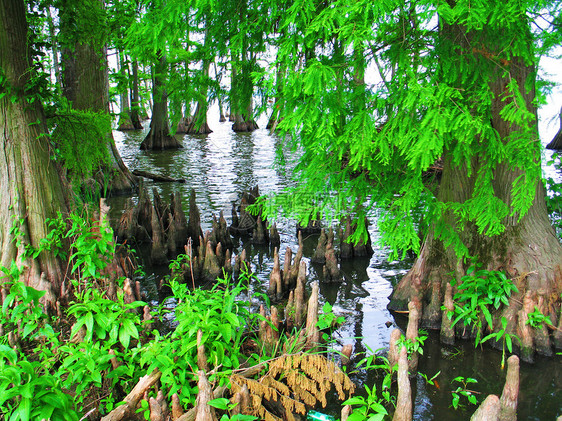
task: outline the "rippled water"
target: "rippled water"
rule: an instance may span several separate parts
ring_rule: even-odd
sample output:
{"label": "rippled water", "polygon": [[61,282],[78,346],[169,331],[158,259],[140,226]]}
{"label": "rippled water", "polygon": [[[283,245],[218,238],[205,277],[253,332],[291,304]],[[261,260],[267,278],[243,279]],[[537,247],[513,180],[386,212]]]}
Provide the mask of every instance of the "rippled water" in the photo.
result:
{"label": "rippled water", "polygon": [[[273,169],[276,145],[281,140],[263,129],[250,133],[236,134],[230,130],[231,123],[210,123],[214,133],[199,136],[183,135],[184,150],[153,152],[140,151],[139,146],[146,132],[114,132],[117,146],[125,163],[129,167],[186,179],[186,184],[145,181],[149,189],[156,188],[162,197],[168,197],[172,191],[180,193],[186,213],[190,189],[195,188],[203,230],[210,229],[212,216],[222,210],[229,222],[231,205],[241,193],[258,184],[262,193],[280,190],[289,182],[283,173]],[[320,284],[321,300],[329,302],[334,306],[334,312],[346,315],[346,321],[336,334],[339,344],[352,343],[356,353],[388,347],[390,332],[398,324],[404,327],[406,319],[395,319],[386,308],[393,284],[405,274],[411,265],[411,261],[387,262],[388,252],[377,248],[371,259],[361,259],[341,264],[347,280],[341,284]],[[412,382],[415,392],[414,420],[451,420],[468,419],[474,409],[455,411],[449,407],[451,400],[451,380],[457,376],[473,377],[479,380],[474,389],[483,393],[480,401],[489,393],[501,394],[506,373],[500,369],[501,353],[487,349],[475,351],[470,343],[460,343],[454,349],[440,346],[438,336],[430,335],[424,348],[424,354],[420,360],[419,371],[431,376],[441,370],[438,380],[439,388],[427,385],[419,374]],[[519,420],[553,420],[562,413],[562,361],[559,357],[549,360],[540,359],[532,366],[521,363],[521,391],[519,407]],[[265,287],[273,264],[271,250],[245,243],[240,245],[250,253],[252,266]],[[288,246],[296,251],[296,227],[293,221],[282,219],[278,221],[283,251]],[[310,257],[316,244],[317,237],[305,238],[305,258]],[[359,384],[373,384],[373,376],[358,372],[353,379]],[[112,212],[119,213],[126,198],[112,198]],[[322,269],[313,265],[309,270],[308,283],[318,279],[317,271]],[[160,276],[164,268],[146,268],[152,278]],[[371,236],[376,243],[377,234],[375,226],[371,225]]]}

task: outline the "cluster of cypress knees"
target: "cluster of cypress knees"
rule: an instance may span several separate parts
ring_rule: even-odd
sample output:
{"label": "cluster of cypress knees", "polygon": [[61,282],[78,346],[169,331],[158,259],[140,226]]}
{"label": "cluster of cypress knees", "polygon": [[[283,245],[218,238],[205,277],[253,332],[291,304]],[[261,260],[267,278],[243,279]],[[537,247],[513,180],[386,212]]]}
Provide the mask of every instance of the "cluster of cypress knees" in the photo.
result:
{"label": "cluster of cypress knees", "polygon": [[212,229],[204,233],[201,228],[201,220],[194,189],[190,194],[188,219],[184,213],[179,195],[172,192],[169,203],[165,203],[155,188],[151,199],[145,187],[141,188],[137,203],[129,199],[117,225],[116,230],[118,241],[148,245],[151,265],[164,265],[182,253],[187,257],[182,265],[181,271],[185,281],[202,282],[210,282],[227,273],[236,277],[244,267],[250,268],[250,261],[245,248],[237,253],[233,238],[251,238],[251,244],[268,246],[273,250],[274,266],[270,276],[269,295],[276,300],[287,298],[290,290],[296,287],[303,251],[303,235],[318,235],[318,244],[309,261],[323,266],[321,279],[325,282],[340,282],[344,280],[338,261],[342,259],[350,259],[358,257],[370,257],[373,252],[370,239],[355,245],[347,241],[356,228],[349,216],[338,230],[340,242],[338,255],[334,246],[335,236],[333,228],[324,229],[317,220],[311,220],[306,227],[297,226],[298,249],[294,255],[290,247],[286,248],[283,268],[282,270],[279,255],[281,240],[276,224],[270,224],[260,216],[248,212],[248,206],[254,204],[259,196],[258,186],[242,194],[238,204],[233,203],[231,213],[231,225],[227,223],[222,211],[212,219]]}

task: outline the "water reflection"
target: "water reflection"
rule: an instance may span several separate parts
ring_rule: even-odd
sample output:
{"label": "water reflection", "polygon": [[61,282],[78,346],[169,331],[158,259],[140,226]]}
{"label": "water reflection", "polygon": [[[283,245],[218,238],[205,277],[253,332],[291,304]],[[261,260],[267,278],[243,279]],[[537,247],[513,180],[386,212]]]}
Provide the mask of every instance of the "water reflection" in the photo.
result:
{"label": "water reflection", "polygon": [[[211,134],[195,136],[187,135],[182,138],[184,150],[142,153],[138,148],[146,132],[115,133],[116,143],[125,163],[132,169],[140,169],[186,179],[186,184],[145,182],[149,190],[156,188],[162,197],[168,197],[171,192],[178,192],[186,210],[191,187],[195,189],[200,210],[203,231],[211,228],[212,214],[222,210],[229,221],[231,204],[244,191],[258,184],[261,192],[279,191],[289,183],[284,171],[272,170],[276,148],[282,140],[262,129],[251,133],[235,133],[230,130],[230,123],[216,123]],[[397,323],[404,326],[405,318],[398,317],[396,321],[386,308],[392,287],[407,271],[413,261],[387,262],[388,251],[378,248],[371,259],[363,259],[343,263],[342,268],[346,281],[341,284],[320,284],[321,305],[325,302],[332,304],[335,312],[346,316],[346,323],[338,330],[336,338],[340,344],[353,343],[355,354],[388,347],[390,333]],[[501,353],[487,349],[475,351],[470,343],[461,343],[455,349],[440,346],[438,336],[432,335],[426,342],[424,355],[420,360],[419,371],[431,376],[441,370],[438,380],[440,388],[428,385],[419,375],[412,383],[415,393],[415,420],[448,420],[467,419],[474,408],[461,412],[449,408],[451,400],[451,382],[456,376],[475,377],[480,382],[474,387],[485,395],[489,393],[501,394],[506,372],[500,369]],[[562,414],[562,378],[560,358],[551,360],[538,359],[536,365],[521,364],[521,391],[519,409],[519,420],[550,420]],[[252,266],[257,272],[260,283],[253,288],[264,293],[273,265],[273,253],[268,247],[256,246],[248,242],[238,244],[247,250]],[[285,248],[290,247],[296,252],[296,227],[294,222],[282,218],[278,223],[282,243],[280,255],[284,255]],[[359,385],[374,383],[373,373],[357,372],[352,377]],[[317,236],[305,238],[304,260],[309,260],[317,241]],[[310,264],[308,282],[322,279],[322,267]],[[122,208],[125,198],[112,198],[111,203],[114,214]],[[160,279],[163,273],[162,268],[149,269],[151,279]],[[374,244],[379,236],[373,223],[369,228]]]}

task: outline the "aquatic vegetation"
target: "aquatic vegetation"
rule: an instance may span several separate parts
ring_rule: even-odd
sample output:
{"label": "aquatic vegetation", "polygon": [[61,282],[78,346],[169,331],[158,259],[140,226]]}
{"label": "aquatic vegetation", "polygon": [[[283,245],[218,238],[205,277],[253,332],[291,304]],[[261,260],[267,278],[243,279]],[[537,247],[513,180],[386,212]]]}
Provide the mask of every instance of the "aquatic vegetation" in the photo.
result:
{"label": "aquatic vegetation", "polygon": [[[462,321],[465,326],[474,328],[476,336],[475,346],[478,346],[482,341],[484,322],[486,322],[489,328],[493,329],[493,323],[491,311],[491,307],[497,310],[502,305],[509,305],[509,298],[513,292],[518,292],[517,288],[509,278],[502,271],[492,271],[479,269],[480,264],[474,264],[467,270],[467,274],[461,278],[461,282],[457,287],[457,293],[453,296],[455,308],[453,312],[449,311],[446,316],[451,320],[454,316],[453,326]],[[452,278],[451,285],[456,286],[456,280]],[[442,310],[447,310],[443,305]]]}
{"label": "aquatic vegetation", "polygon": [[463,402],[461,402],[462,397],[466,398],[467,402],[473,405],[477,404],[476,392],[470,389],[469,389],[468,385],[477,383],[478,381],[473,378],[459,376],[453,379],[452,383],[461,383],[451,392],[452,400],[452,406],[455,410],[463,406]]}

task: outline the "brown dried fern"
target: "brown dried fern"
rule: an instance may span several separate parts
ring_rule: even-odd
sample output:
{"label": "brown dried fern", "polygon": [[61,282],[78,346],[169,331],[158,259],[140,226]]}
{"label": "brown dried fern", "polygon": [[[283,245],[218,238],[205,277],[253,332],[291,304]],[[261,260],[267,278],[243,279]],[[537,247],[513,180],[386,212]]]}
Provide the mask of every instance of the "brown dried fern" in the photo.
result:
{"label": "brown dried fern", "polygon": [[[327,404],[326,395],[333,385],[340,399],[345,400],[347,391],[350,395],[355,391],[355,386],[348,377],[334,362],[319,354],[300,354],[284,355],[274,360],[269,363],[269,372],[262,376],[258,381],[234,374],[230,377],[233,394],[237,393],[246,385],[250,394],[251,409],[249,407],[249,415],[254,415],[266,420],[281,420],[278,415],[283,416],[287,419],[293,419],[293,413],[305,414],[307,406],[311,407],[320,402],[324,408]],[[286,414],[274,415],[264,405],[264,401],[271,402],[276,402],[281,405]]]}

